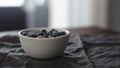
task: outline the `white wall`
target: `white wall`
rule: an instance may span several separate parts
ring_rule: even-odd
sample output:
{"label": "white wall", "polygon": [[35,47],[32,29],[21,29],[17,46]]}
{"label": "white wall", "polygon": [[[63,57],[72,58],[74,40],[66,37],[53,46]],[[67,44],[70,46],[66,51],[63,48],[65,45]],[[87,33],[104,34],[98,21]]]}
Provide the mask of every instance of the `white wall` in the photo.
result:
{"label": "white wall", "polygon": [[93,7],[92,3],[94,3],[90,0],[49,0],[50,7],[49,8],[50,12],[49,10],[49,27],[60,28],[71,28],[69,27],[73,28],[80,27],[85,27],[92,26],[94,25],[93,18],[93,10],[92,12],[93,8],[91,7]]}
{"label": "white wall", "polygon": [[70,14],[69,18],[70,17],[69,21],[70,19],[70,27],[74,27],[72,28],[79,27],[88,27],[96,25],[94,23],[94,19],[93,21],[94,17],[94,13],[92,12],[94,12],[94,8],[93,4],[94,4],[93,0],[70,0],[70,6],[69,4],[70,8],[69,10],[70,12],[69,16]]}
{"label": "white wall", "polygon": [[50,12],[49,13],[49,27],[62,28],[68,28],[85,27],[96,26],[104,28],[108,27],[107,26],[107,8],[106,10],[107,6],[108,0],[49,0],[50,7],[49,8]]}
{"label": "white wall", "polygon": [[65,28],[69,27],[69,0],[49,0],[49,27],[58,28]]}

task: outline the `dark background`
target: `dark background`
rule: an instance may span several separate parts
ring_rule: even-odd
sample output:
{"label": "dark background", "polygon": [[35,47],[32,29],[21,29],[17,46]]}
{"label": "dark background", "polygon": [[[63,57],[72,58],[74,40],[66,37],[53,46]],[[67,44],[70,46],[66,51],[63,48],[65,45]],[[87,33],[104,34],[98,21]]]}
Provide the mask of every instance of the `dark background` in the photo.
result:
{"label": "dark background", "polygon": [[22,11],[20,7],[6,7],[4,8],[0,8],[0,31],[11,30],[24,29],[26,26],[26,19],[25,21],[26,15],[24,11]]}
{"label": "dark background", "polygon": [[116,31],[120,31],[120,0],[109,0],[109,7],[108,14],[109,12],[108,16],[109,14],[108,18],[109,28]]}

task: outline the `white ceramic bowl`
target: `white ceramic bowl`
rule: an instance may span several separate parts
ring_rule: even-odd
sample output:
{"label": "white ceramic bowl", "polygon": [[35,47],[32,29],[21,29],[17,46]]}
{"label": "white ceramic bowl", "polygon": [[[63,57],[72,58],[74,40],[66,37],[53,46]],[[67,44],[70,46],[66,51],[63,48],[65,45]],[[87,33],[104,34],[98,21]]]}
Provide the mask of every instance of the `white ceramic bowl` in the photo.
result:
{"label": "white ceramic bowl", "polygon": [[40,29],[52,30],[49,28],[28,28],[30,29],[21,30],[19,33],[19,37],[22,47],[26,54],[27,54],[32,57],[40,59],[46,59],[56,57],[62,54],[64,51],[66,47],[69,37],[70,32],[68,30],[62,29],[55,29],[59,31],[63,31],[67,34],[66,35],[54,38],[34,38],[21,35],[21,32],[29,30],[42,30]]}

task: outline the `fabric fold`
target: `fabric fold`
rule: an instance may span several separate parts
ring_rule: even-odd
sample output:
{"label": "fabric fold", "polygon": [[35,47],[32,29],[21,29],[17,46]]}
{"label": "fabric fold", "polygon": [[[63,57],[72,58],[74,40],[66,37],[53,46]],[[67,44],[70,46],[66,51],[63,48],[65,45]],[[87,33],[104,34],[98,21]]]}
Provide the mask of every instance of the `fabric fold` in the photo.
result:
{"label": "fabric fold", "polygon": [[0,61],[1,65],[0,63],[0,68],[93,68],[93,67],[89,59],[84,50],[84,48],[80,39],[80,36],[77,34],[71,34],[69,40],[67,47],[65,50],[63,55],[62,56],[50,59],[47,59],[45,60],[32,58],[25,53],[24,52],[24,51],[21,46],[18,39],[20,39],[16,36],[5,36],[1,38],[0,39]]}

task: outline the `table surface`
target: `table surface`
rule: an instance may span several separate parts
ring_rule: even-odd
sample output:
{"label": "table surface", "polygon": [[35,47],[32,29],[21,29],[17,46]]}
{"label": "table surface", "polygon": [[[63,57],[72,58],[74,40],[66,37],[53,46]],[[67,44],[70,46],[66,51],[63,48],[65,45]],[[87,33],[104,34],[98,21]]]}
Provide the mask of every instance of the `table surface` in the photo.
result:
{"label": "table surface", "polygon": [[[73,33],[77,33],[81,35],[90,35],[93,34],[91,35],[96,34],[118,34],[118,32],[112,31],[107,29],[103,29],[95,27],[89,27],[87,28],[77,28],[67,29],[71,32],[69,33],[75,34]],[[18,32],[21,30],[18,30],[14,31],[8,31],[0,32],[0,36],[7,35],[18,35]]]}

